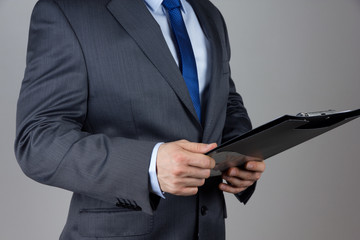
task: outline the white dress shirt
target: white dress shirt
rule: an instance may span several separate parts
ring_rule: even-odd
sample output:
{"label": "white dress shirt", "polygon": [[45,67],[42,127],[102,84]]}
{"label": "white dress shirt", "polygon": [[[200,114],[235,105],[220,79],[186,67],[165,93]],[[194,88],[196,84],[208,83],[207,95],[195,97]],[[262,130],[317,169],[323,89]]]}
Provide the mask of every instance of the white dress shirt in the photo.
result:
{"label": "white dress shirt", "polygon": [[[182,14],[192,46],[196,61],[200,96],[200,100],[201,102],[203,92],[210,78],[210,70],[209,66],[210,56],[210,50],[209,43],[203,32],[196,15],[190,4],[185,0],[180,0]],[[179,58],[175,44],[176,42],[171,27],[167,12],[162,5],[162,0],[144,0],[148,9],[160,27],[169,49],[177,64],[179,65]],[[149,168],[150,186],[151,191],[164,199],[164,196],[160,188],[157,177],[156,168],[156,161],[158,149],[162,143],[158,143],[154,148],[152,154]]]}

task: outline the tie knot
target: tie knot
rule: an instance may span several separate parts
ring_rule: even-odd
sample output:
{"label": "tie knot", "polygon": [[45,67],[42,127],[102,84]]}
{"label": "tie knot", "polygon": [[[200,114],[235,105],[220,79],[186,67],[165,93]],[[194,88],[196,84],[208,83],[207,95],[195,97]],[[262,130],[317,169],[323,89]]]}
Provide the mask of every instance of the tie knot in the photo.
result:
{"label": "tie knot", "polygon": [[179,8],[181,6],[180,1],[181,0],[163,0],[162,4],[168,11],[173,9],[175,8]]}

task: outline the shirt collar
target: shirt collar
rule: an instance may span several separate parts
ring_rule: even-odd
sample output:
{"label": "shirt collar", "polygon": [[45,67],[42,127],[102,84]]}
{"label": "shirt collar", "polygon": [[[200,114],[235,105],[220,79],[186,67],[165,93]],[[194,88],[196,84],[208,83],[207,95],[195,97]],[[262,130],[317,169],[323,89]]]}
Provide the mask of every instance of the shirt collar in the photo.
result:
{"label": "shirt collar", "polygon": [[[161,6],[163,0],[144,0],[146,4],[150,7],[151,11],[155,12],[159,10]],[[184,7],[184,1],[186,0],[180,0],[181,7],[182,11],[186,14],[186,11]]]}

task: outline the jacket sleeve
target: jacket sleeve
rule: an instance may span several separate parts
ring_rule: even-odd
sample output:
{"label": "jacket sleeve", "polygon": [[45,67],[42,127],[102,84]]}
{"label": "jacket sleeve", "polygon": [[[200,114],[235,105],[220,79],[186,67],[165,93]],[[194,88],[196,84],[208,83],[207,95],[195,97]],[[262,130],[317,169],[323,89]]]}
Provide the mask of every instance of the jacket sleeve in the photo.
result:
{"label": "jacket sleeve", "polygon": [[[222,142],[227,141],[237,136],[239,136],[251,130],[252,129],[252,125],[246,109],[244,106],[243,99],[237,91],[234,83],[230,76],[231,76],[230,66],[228,66],[229,70],[229,92],[227,104],[227,109],[225,125],[223,131],[223,135]],[[236,198],[242,203],[246,204],[254,192],[256,186],[256,182],[244,191],[238,194],[235,194]],[[230,55],[231,57],[230,45],[228,37],[228,34],[225,22],[222,16],[221,16],[223,24],[224,32],[225,43],[227,52],[227,57],[230,62]]]}
{"label": "jacket sleeve", "polygon": [[18,101],[16,129],[15,152],[19,164],[26,175],[41,183],[58,187],[115,204],[119,201],[148,213],[152,213],[151,203],[148,186],[148,171],[150,158],[155,142],[149,142],[116,137],[109,137],[103,134],[94,134],[83,131],[87,115],[88,87],[86,63],[79,42],[68,21],[58,6],[52,1],[42,0],[37,3],[34,9],[31,20],[27,56],[27,65]]}

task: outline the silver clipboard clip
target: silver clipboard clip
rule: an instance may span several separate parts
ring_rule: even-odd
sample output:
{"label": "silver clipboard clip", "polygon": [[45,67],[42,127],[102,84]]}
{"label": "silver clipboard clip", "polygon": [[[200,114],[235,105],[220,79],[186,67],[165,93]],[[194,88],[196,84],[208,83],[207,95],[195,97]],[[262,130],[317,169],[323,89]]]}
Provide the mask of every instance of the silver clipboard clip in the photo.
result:
{"label": "silver clipboard clip", "polygon": [[328,111],[324,111],[308,112],[302,112],[297,114],[296,116],[301,117],[307,117],[322,116],[334,114],[339,112],[335,111],[336,110],[326,110]]}

